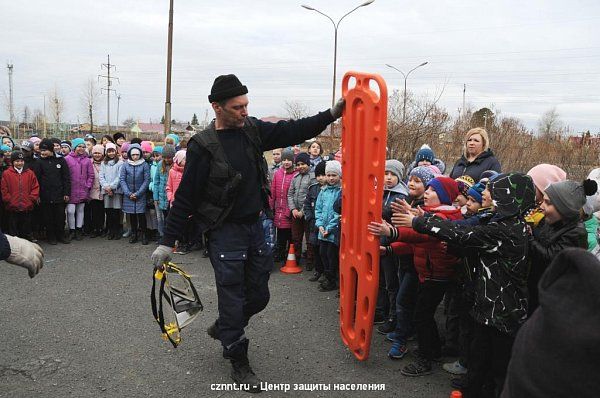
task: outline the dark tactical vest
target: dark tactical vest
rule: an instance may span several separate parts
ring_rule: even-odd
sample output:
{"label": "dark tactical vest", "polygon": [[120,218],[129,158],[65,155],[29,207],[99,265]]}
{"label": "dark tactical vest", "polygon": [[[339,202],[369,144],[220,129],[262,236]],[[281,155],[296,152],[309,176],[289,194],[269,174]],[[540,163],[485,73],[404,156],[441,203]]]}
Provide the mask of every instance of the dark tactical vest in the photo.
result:
{"label": "dark tactical vest", "polygon": [[[202,230],[206,231],[218,227],[226,218],[232,209],[237,196],[242,175],[231,166],[218,138],[213,120],[205,130],[194,135],[191,139],[210,153],[211,157],[209,168],[208,182],[196,210]],[[268,166],[263,154],[261,138],[254,118],[247,117],[242,131],[251,143],[246,149],[246,153],[252,164],[259,172],[261,188],[261,194],[264,210],[269,209],[268,199],[270,195],[268,180]]]}

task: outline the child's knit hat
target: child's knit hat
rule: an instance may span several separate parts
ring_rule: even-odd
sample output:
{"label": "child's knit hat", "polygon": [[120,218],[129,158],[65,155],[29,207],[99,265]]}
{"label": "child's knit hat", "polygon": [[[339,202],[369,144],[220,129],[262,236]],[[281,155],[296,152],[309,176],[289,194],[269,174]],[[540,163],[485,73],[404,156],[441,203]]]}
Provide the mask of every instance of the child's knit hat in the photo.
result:
{"label": "child's knit hat", "polygon": [[141,148],[143,152],[146,152],[151,153],[152,151],[152,145],[150,141],[142,141],[141,144]]}
{"label": "child's knit hat", "polygon": [[433,151],[427,144],[423,144],[417,153],[415,159],[415,164],[418,164],[420,161],[425,160],[430,161],[428,162],[433,163],[435,156]]}
{"label": "child's knit hat", "polygon": [[103,145],[97,144],[98,145],[94,145],[92,149],[92,154],[96,153],[100,153],[100,154],[104,155],[105,151],[105,149]]}
{"label": "child's knit hat", "polygon": [[68,147],[70,152],[72,145],[71,141],[67,140],[63,140],[62,142],[61,140],[61,147]]}
{"label": "child's knit hat", "polygon": [[129,147],[127,151],[127,154],[128,158],[131,158],[131,156],[134,151],[138,153],[140,156],[141,158],[142,154],[142,150],[140,145],[136,143],[129,145]]}
{"label": "child's knit hat", "polygon": [[116,144],[115,144],[111,142],[107,142],[105,145],[105,149],[107,153],[109,149],[111,149],[116,150],[117,148]]}
{"label": "child's knit hat", "polygon": [[547,189],[550,184],[566,180],[567,176],[566,172],[557,166],[549,164],[539,164],[530,169],[527,173],[532,179],[535,186],[539,191],[543,193]]}
{"label": "child's knit hat", "polygon": [[163,146],[155,146],[153,149],[153,153],[157,153],[162,154],[163,148]]}
{"label": "child's knit hat", "polygon": [[326,161],[321,161],[316,165],[314,169],[315,177],[325,175]]}
{"label": "child's knit hat", "polygon": [[174,157],[176,153],[176,149],[175,146],[168,144],[167,144],[163,147],[162,152],[163,159],[164,158],[172,158]]}
{"label": "child's knit hat", "polygon": [[128,142],[124,142],[121,146],[121,153],[128,153],[129,149],[131,144]]}
{"label": "child's knit hat", "polygon": [[329,173],[334,173],[340,176],[341,178],[342,174],[342,169],[341,164],[339,161],[335,160],[331,160],[326,162],[325,170],[326,174]]}
{"label": "child's knit hat", "polygon": [[173,141],[175,146],[177,146],[178,145],[180,140],[178,136],[176,134],[172,133],[170,134],[168,134],[167,137],[172,139]]}
{"label": "child's knit hat", "polygon": [[586,202],[586,197],[593,195],[597,192],[598,187],[596,181],[588,179],[582,182],[584,183],[569,180],[553,183],[546,188],[545,192],[548,197],[557,210],[564,218],[569,219],[577,218]]}
{"label": "child's knit hat", "polygon": [[39,143],[43,140],[38,137],[31,136],[28,140],[29,141],[35,144],[38,143]]}
{"label": "child's knit hat", "polygon": [[289,160],[293,162],[294,160],[294,154],[292,150],[290,149],[284,149],[282,152],[281,156],[281,160]]}
{"label": "child's knit hat", "polygon": [[301,162],[307,165],[310,165],[310,156],[309,154],[305,152],[302,152],[297,155],[296,156],[295,163]]}
{"label": "child's knit hat", "polygon": [[471,177],[467,175],[463,175],[455,179],[458,185],[459,192],[465,196],[465,198],[468,194],[467,193],[468,189],[472,187],[475,183],[475,182],[472,177]]}
{"label": "child's knit hat", "polygon": [[467,190],[467,196],[471,196],[474,199],[479,203],[481,204],[482,202],[482,193],[485,189],[486,185],[482,182],[478,182],[471,187]]}
{"label": "child's knit hat", "polygon": [[427,186],[433,188],[442,204],[451,205],[459,194],[458,185],[456,181],[452,178],[443,176],[439,176],[431,180]]}
{"label": "child's knit hat", "polygon": [[13,162],[16,160],[24,160],[24,156],[23,152],[19,151],[13,151],[10,158],[12,163]]}
{"label": "child's knit hat", "polygon": [[385,167],[385,172],[390,172],[397,176],[399,180],[402,180],[404,173],[404,165],[399,161],[395,159],[388,159],[390,160],[386,160]]}
{"label": "child's knit hat", "polygon": [[73,150],[77,148],[79,145],[83,145],[85,148],[85,142],[83,138],[76,138],[72,140],[72,146]]}
{"label": "child's knit hat", "polygon": [[420,166],[413,168],[410,172],[409,177],[414,177],[412,176],[419,178],[424,185],[425,186],[427,186],[430,181],[435,178],[435,174],[432,168],[428,166]]}

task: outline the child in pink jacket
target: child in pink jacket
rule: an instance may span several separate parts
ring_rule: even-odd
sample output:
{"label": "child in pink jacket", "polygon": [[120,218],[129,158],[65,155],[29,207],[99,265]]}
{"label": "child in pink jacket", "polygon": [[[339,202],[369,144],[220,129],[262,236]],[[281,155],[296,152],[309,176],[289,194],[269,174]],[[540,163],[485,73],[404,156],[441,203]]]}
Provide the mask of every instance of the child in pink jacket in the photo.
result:
{"label": "child in pink jacket", "polygon": [[[289,188],[293,179],[297,173],[294,169],[294,155],[292,149],[286,149],[282,151],[281,160],[281,167],[275,171],[271,185],[271,189],[270,206],[273,211],[274,217],[274,224],[276,228],[277,240],[274,262],[283,262],[286,257],[288,249],[288,245],[291,240],[291,211],[288,204],[288,194]],[[301,250],[301,248],[296,248],[296,250]]]}
{"label": "child in pink jacket", "polygon": [[175,194],[179,186],[181,181],[186,160],[186,150],[178,150],[173,159],[173,164],[169,172],[166,189],[167,197],[170,206],[172,206],[175,196]]}

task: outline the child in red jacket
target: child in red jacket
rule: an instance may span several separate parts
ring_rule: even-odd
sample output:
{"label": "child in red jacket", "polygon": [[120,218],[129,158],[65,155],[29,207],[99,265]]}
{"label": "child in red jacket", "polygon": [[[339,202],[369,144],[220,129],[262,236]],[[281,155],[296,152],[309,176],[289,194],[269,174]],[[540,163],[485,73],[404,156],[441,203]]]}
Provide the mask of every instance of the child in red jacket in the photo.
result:
{"label": "child in red jacket", "polygon": [[[419,346],[419,361],[402,369],[402,374],[409,376],[420,376],[432,373],[431,361],[441,355],[441,344],[434,316],[437,307],[440,303],[453,276],[459,259],[448,253],[445,245],[439,240],[428,235],[415,232],[410,226],[398,225],[394,228],[388,224],[373,222],[369,226],[369,231],[376,235],[389,236],[393,242],[391,246],[394,253],[399,255],[412,254],[419,281],[414,322],[416,328]],[[424,211],[444,219],[455,220],[462,218],[461,210],[451,205],[459,194],[457,182],[449,177],[436,177],[429,182],[424,197]],[[406,211],[410,211],[410,205],[406,204]],[[397,217],[392,217],[392,223],[396,221]]]}
{"label": "child in red jacket", "polygon": [[2,196],[7,213],[9,229],[9,235],[18,236],[32,241],[31,230],[31,212],[39,199],[39,186],[38,181],[34,173],[31,169],[24,169],[24,154],[20,151],[14,151],[11,155],[11,160],[12,166],[5,171],[2,176],[1,186]]}

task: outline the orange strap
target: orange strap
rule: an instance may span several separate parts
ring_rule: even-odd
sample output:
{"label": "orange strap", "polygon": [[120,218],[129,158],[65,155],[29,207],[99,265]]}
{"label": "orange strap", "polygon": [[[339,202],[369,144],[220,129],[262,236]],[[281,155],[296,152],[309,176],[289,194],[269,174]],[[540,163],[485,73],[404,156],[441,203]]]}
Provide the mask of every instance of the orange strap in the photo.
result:
{"label": "orange strap", "polygon": [[[384,80],[378,75],[356,72],[349,72],[344,75],[341,92],[346,100],[342,123],[342,200],[340,262],[340,328],[342,340],[359,360],[366,360],[369,354],[378,289],[379,271],[379,239],[367,232],[367,225],[372,221],[381,222],[383,187],[383,180],[385,168],[387,130],[387,88]],[[370,88],[370,84],[377,86],[378,93]]]}

